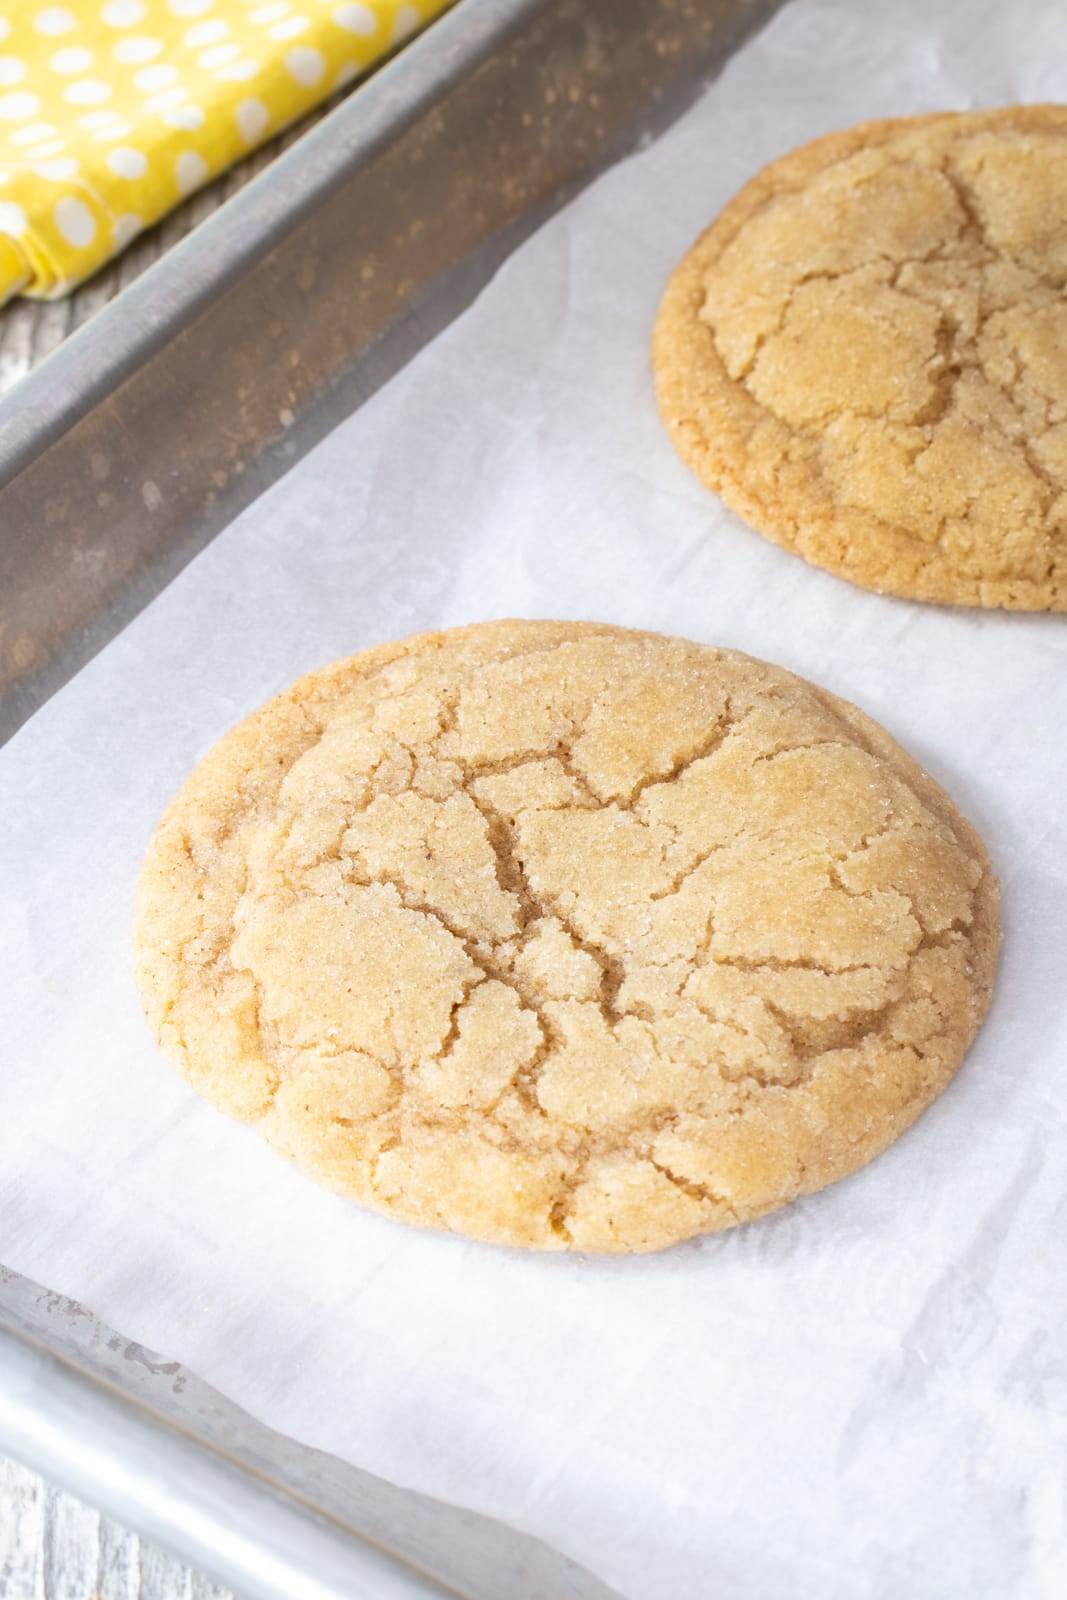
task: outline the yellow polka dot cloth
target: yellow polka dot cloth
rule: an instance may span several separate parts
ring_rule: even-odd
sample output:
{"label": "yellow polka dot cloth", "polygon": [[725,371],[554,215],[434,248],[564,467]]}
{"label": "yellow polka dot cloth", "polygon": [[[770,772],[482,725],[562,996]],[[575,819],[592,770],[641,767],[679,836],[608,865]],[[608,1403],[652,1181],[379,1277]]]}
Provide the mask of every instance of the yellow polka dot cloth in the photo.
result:
{"label": "yellow polka dot cloth", "polygon": [[448,0],[85,0],[0,0],[0,303],[15,293],[54,299],[87,277],[186,196],[353,78],[440,11]]}

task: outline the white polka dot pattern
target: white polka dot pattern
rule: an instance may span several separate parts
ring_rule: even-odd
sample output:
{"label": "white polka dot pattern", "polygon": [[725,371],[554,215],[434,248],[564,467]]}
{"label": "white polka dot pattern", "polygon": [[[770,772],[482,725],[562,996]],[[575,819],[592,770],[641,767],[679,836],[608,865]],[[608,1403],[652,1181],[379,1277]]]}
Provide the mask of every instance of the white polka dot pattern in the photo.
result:
{"label": "white polka dot pattern", "polygon": [[178,68],[165,64],[152,64],[135,73],[133,80],[136,87],[146,93],[170,86],[178,79]]}
{"label": "white polka dot pattern", "polygon": [[190,47],[200,47],[215,43],[226,37],[230,30],[227,23],[217,19],[196,24],[185,33],[183,43]]}
{"label": "white polka dot pattern", "polygon": [[186,150],[179,155],[175,164],[175,171],[179,187],[183,195],[191,192],[206,180],[209,168],[201,155],[194,151]]}
{"label": "white polka dot pattern", "polygon": [[200,128],[204,122],[204,112],[200,106],[194,104],[172,106],[160,109],[162,120],[169,126],[190,131]]}
{"label": "white polka dot pattern", "polygon": [[106,159],[109,169],[118,176],[127,179],[137,179],[143,177],[148,167],[147,157],[141,151],[128,147],[121,147],[109,153]]}
{"label": "white polka dot pattern", "polygon": [[79,163],[70,156],[36,163],[32,169],[38,176],[46,178],[53,182],[62,182],[75,176],[79,170]]}
{"label": "white polka dot pattern", "polygon": [[18,91],[0,96],[0,119],[7,121],[18,121],[32,116],[39,110],[41,102],[38,96],[28,91]]}
{"label": "white polka dot pattern", "polygon": [[177,85],[152,94],[144,99],[144,108],[146,112],[163,112],[174,108],[182,104],[188,97],[188,91],[183,85]]}
{"label": "white polka dot pattern", "polygon": [[420,23],[420,13],[418,7],[413,4],[403,4],[398,7],[393,22],[391,33],[391,42],[398,43],[411,36],[417,29]]}
{"label": "white polka dot pattern", "polygon": [[144,225],[142,218],[135,213],[125,213],[117,218],[112,226],[112,239],[116,250],[122,250],[140,232]]}
{"label": "white polka dot pattern", "polygon": [[14,147],[31,144],[53,137],[56,131],[51,124],[38,123],[16,128],[8,134],[8,143]]}
{"label": "white polka dot pattern", "polygon": [[54,210],[55,221],[61,235],[71,244],[82,249],[91,242],[96,232],[96,222],[92,213],[83,201],[73,196],[65,196],[56,203]]}
{"label": "white polka dot pattern", "polygon": [[240,55],[240,47],[230,42],[212,46],[197,55],[197,62],[199,66],[208,69],[216,68],[233,60]]}
{"label": "white polka dot pattern", "polygon": [[379,24],[374,13],[367,4],[345,3],[336,7],[332,13],[333,20],[348,32],[365,37],[373,34]]}
{"label": "white polka dot pattern", "polygon": [[145,14],[145,6],[142,0],[110,0],[101,10],[102,19],[107,26],[114,28],[123,28],[135,25],[142,20]]}
{"label": "white polka dot pattern", "polygon": [[70,0],[0,0],[0,304],[13,291],[50,298],[81,281],[173,206],[339,87],[352,81],[396,42],[440,12],[450,0]]}
{"label": "white polka dot pattern", "polygon": [[235,115],[240,134],[246,143],[251,144],[258,140],[268,125],[269,113],[265,104],[260,99],[248,98],[238,104]]}
{"label": "white polka dot pattern", "polygon": [[81,46],[71,46],[57,51],[49,58],[49,64],[52,70],[65,76],[83,73],[91,66],[94,58],[90,50]]}
{"label": "white polka dot pattern", "polygon": [[121,39],[114,47],[114,55],[116,60],[125,64],[137,64],[151,61],[163,51],[162,41],[157,38],[135,36]]}
{"label": "white polka dot pattern", "polygon": [[34,18],[34,26],[39,33],[46,35],[58,35],[66,33],[75,28],[77,19],[68,9],[57,7],[46,7],[37,12]]}
{"label": "white polka dot pattern", "polygon": [[293,38],[305,33],[310,25],[306,17],[289,17],[275,24],[268,29],[268,35],[271,39],[282,40]]}
{"label": "white polka dot pattern", "polygon": [[244,58],[225,65],[218,70],[216,77],[221,81],[244,81],[258,75],[262,67],[258,60],[251,58]]}
{"label": "white polka dot pattern", "polygon": [[73,105],[88,105],[99,104],[109,99],[112,93],[110,85],[104,80],[96,78],[83,78],[69,84],[62,90],[63,98]]}
{"label": "white polka dot pattern", "polygon": [[16,237],[24,233],[28,225],[28,220],[24,211],[16,202],[2,201],[0,205],[0,233],[5,233]]}
{"label": "white polka dot pattern", "polygon": [[296,82],[306,87],[312,87],[320,82],[325,72],[325,61],[320,51],[311,47],[301,46],[287,51],[283,59],[286,68]]}

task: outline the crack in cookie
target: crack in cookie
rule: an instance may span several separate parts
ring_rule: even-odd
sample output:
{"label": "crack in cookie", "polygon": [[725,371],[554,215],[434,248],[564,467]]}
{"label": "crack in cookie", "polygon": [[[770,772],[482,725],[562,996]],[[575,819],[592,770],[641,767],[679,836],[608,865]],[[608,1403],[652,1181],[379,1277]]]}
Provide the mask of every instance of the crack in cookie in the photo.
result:
{"label": "crack in cookie", "polygon": [[952,1075],[980,1022],[990,992],[997,939],[996,893],[981,843],[938,788],[864,715],[774,666],[683,641],[593,625],[506,622],[413,639],[314,672],[229,733],[201,763],[159,825],[143,868],[138,897],[138,967],[142,997],[159,1040],[197,1089],[334,1189],[391,1215],[509,1244],[598,1250],[648,1250],[753,1217],[855,1169],[900,1134]]}
{"label": "crack in cookie", "polygon": [[655,325],[654,361],[660,410],[677,448],[693,470],[751,525],[812,563],[877,591],[943,603],[1061,611],[1067,604],[1067,108],[1041,105],[873,122],[826,137],[781,158],[751,180],[693,247],[671,279]]}

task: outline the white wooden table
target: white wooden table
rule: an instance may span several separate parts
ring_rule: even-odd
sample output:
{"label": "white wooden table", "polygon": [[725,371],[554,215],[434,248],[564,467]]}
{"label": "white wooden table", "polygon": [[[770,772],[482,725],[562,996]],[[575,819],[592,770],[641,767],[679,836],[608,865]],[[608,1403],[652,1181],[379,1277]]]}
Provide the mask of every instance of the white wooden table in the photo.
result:
{"label": "white wooden table", "polygon": [[235,1600],[231,1595],[172,1557],[111,1522],[86,1505],[47,1484],[35,1474],[13,1462],[0,1458],[0,1600]]}

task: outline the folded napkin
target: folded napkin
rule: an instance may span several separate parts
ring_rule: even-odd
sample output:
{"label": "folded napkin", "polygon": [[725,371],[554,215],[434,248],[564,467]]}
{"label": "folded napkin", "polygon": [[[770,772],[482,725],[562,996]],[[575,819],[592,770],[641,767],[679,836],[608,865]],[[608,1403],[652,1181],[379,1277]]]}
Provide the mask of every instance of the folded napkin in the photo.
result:
{"label": "folded napkin", "polygon": [[37,298],[58,298],[124,248],[132,238],[206,182],[349,81],[446,6],[448,0],[89,0],[15,0],[11,10],[0,4],[0,303],[18,291]]}

